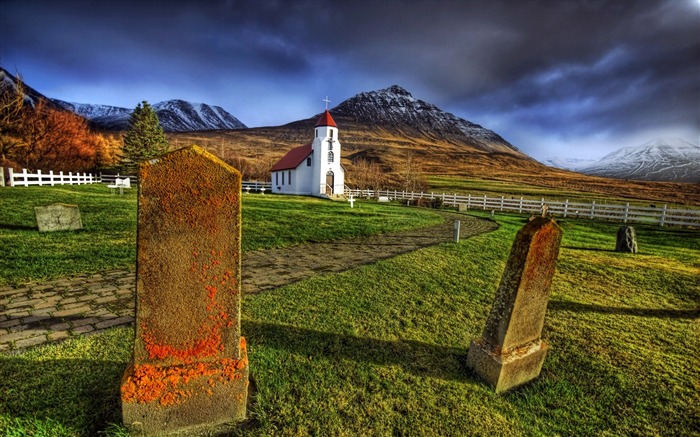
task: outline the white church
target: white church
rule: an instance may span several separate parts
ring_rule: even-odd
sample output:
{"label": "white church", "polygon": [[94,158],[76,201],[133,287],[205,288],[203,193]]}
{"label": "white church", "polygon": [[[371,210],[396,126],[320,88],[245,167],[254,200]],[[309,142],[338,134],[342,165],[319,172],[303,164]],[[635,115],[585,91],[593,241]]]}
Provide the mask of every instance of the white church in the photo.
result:
{"label": "white church", "polygon": [[338,128],[327,108],[317,122],[314,129],[314,138],[312,143],[292,149],[279,161],[271,168],[272,193],[320,196],[321,197],[342,195],[344,191],[344,170],[341,164],[341,146],[338,140]]}

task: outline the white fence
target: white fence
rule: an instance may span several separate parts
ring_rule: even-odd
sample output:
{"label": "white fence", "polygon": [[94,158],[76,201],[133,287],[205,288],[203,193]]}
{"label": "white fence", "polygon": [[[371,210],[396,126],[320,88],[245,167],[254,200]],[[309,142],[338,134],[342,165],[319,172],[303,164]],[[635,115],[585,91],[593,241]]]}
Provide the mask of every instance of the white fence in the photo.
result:
{"label": "white fence", "polygon": [[357,197],[375,197],[384,196],[394,200],[433,199],[441,199],[443,204],[453,206],[464,205],[468,209],[479,209],[487,211],[501,211],[528,214],[540,214],[546,204],[548,213],[563,217],[598,219],[624,222],[622,223],[634,222],[661,225],[676,225],[700,228],[700,209],[679,209],[669,208],[665,205],[658,207],[652,205],[645,207],[626,204],[613,204],[592,202],[588,203],[583,202],[555,201],[542,199],[536,200],[503,196],[495,197],[449,194],[424,193],[389,190],[380,190],[376,192],[369,190],[350,189],[345,192]]}
{"label": "white fence", "polygon": [[15,173],[12,168],[8,168],[7,179],[4,178],[4,169],[0,167],[0,172],[3,176],[0,180],[4,186],[23,186],[27,187],[31,185],[44,186],[49,186],[71,184],[90,184],[98,182],[98,178],[91,174],[83,173],[75,173],[69,172],[65,175],[62,171],[57,173],[51,171],[43,174],[41,170],[37,170],[36,173],[30,173],[25,169],[19,173]]}
{"label": "white fence", "polygon": [[271,182],[246,181],[242,181],[242,191],[247,192],[255,191],[263,193],[266,191],[271,192],[271,186],[272,186]]}

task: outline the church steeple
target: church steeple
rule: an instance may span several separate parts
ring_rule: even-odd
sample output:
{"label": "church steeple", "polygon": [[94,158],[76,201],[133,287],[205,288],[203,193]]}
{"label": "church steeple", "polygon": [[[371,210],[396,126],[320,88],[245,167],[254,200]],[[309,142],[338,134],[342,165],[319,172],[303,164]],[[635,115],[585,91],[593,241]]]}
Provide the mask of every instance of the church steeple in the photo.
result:
{"label": "church steeple", "polygon": [[328,126],[337,128],[337,126],[330,113],[327,108],[318,120],[315,126],[315,127]]}

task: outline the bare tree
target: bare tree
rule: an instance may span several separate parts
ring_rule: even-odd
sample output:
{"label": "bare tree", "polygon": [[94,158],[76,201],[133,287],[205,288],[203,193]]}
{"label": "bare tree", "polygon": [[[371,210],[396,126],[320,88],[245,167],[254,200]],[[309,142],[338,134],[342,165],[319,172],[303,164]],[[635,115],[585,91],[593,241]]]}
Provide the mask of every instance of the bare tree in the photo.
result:
{"label": "bare tree", "polygon": [[387,187],[388,179],[382,168],[377,162],[360,159],[355,162],[348,175],[348,182],[357,188],[362,189],[368,189],[376,191]]}
{"label": "bare tree", "polygon": [[22,121],[27,111],[32,109],[25,100],[25,87],[20,75],[17,75],[14,88],[0,83],[0,165],[10,161],[16,150],[22,146],[22,140],[20,134]]}
{"label": "bare tree", "polygon": [[399,170],[399,174],[400,182],[404,189],[408,191],[425,191],[428,186],[423,170],[422,162],[411,152],[409,152],[405,160]]}

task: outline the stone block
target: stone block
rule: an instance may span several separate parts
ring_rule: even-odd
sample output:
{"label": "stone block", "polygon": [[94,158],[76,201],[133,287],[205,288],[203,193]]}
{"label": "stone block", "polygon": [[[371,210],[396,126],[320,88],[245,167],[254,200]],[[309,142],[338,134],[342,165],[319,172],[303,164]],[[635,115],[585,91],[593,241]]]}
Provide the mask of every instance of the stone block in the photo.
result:
{"label": "stone block", "polygon": [[34,207],[39,232],[45,232],[64,231],[79,230],[83,228],[79,209],[77,205],[72,205],[57,203],[51,205]]}
{"label": "stone block", "polygon": [[617,235],[615,252],[631,253],[637,253],[638,249],[637,244],[636,235],[634,227],[628,226],[621,226],[618,230]]}

